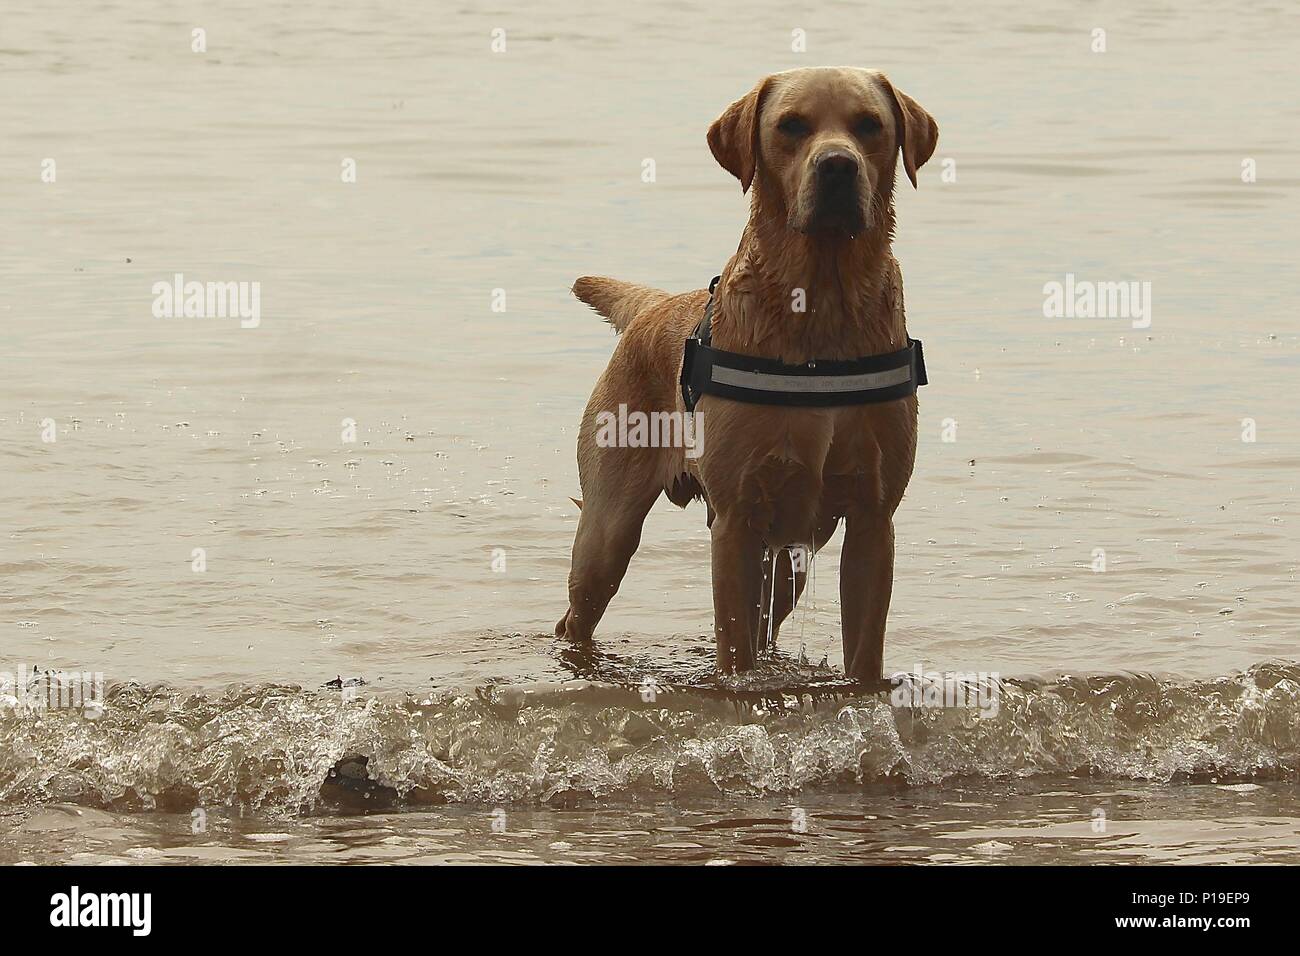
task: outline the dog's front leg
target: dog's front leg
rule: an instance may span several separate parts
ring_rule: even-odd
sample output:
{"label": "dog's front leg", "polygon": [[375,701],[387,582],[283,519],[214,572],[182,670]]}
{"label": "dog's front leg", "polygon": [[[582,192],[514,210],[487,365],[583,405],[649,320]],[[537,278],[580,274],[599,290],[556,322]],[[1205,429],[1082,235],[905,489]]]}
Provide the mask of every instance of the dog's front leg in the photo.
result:
{"label": "dog's front leg", "polygon": [[757,634],[763,570],[763,546],[760,538],[741,516],[718,514],[711,527],[712,547],[712,585],[713,589],[717,671],[724,674],[751,669],[754,665],[754,644]]}
{"label": "dog's front leg", "polygon": [[865,512],[848,516],[845,523],[845,536],[841,559],[840,586],[842,617],[842,640],[846,675],[859,681],[879,681],[883,676],[883,652],[886,622],[892,591],[895,542],[892,516],[881,512]]}

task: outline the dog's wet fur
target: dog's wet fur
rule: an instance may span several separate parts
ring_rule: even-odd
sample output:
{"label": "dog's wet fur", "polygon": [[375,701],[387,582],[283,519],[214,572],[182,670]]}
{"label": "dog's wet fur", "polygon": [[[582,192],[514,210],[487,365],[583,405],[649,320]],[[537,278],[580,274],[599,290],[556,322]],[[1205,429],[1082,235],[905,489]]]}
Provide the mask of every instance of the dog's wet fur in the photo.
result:
{"label": "dog's wet fur", "polygon": [[[677,295],[609,278],[584,276],[574,284],[575,295],[607,319],[622,336],[585,409],[578,440],[578,464],[583,497],[569,580],[569,608],[555,628],[558,635],[587,642],[616,591],[639,544],[643,521],[660,492],[681,507],[698,497],[706,502],[711,533],[716,668],[724,674],[752,668],[761,636],[776,633],[803,589],[805,575],[786,560],[765,561],[770,553],[793,544],[817,550],[844,524],[840,587],[845,674],[864,682],[882,678],[885,627],[892,586],[894,551],[893,518],[914,468],[917,420],[917,399],[832,408],[801,408],[746,404],[706,395],[698,402],[707,439],[698,458],[688,458],[682,448],[602,447],[596,440],[597,416],[621,405],[647,413],[683,411],[678,385],[684,344],[709,298],[704,289]],[[707,132],[714,158],[751,194],[750,218],[716,290],[712,327],[714,348],[797,364],[816,359],[849,359],[899,350],[907,345],[901,274],[891,252],[897,155],[911,184],[936,147],[938,126],[930,115],[879,72],[855,68],[811,68],[770,75],[725,110]]]}

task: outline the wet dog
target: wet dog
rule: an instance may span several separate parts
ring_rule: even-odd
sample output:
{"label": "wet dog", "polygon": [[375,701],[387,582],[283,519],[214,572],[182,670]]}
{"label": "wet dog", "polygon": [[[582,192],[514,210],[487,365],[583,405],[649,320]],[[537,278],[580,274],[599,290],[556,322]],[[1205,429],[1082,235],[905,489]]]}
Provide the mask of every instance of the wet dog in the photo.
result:
{"label": "wet dog", "polygon": [[[569,577],[569,606],[555,633],[577,640],[589,640],[639,545],[643,520],[661,492],[680,507],[699,497],[706,502],[711,533],[716,667],[726,673],[752,668],[761,636],[776,630],[792,609],[804,584],[805,570],[774,555],[786,546],[820,549],[843,521],[845,528],[841,565],[842,638],[845,674],[862,681],[880,680],[894,561],[894,517],[914,467],[917,420],[916,395],[876,404],[799,408],[744,403],[706,394],[698,407],[707,439],[697,456],[682,448],[602,440],[602,424],[621,408],[648,413],[685,413],[678,383],[685,343],[710,298],[704,290],[677,295],[608,278],[582,277],[573,285],[576,296],[606,318],[622,336],[586,407],[579,434],[578,461],[583,498]],[[853,68],[799,69],[769,76],[724,111],[707,132],[712,155],[751,195],[751,211],[736,253],[723,268],[712,306],[712,337],[717,349],[794,365],[885,354],[907,347],[901,274],[891,253],[897,157],[911,182],[937,146],[937,125],[931,115],[877,72]]]}

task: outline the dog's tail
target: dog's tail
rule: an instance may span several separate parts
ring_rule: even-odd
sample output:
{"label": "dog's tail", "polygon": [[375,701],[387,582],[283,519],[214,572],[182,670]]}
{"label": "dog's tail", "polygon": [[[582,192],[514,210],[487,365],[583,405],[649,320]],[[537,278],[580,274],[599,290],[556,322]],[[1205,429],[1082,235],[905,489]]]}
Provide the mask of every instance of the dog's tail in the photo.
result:
{"label": "dog's tail", "polygon": [[572,290],[576,297],[604,317],[617,332],[623,332],[633,319],[643,311],[669,298],[669,293],[648,287],[605,277],[584,277],[575,280]]}

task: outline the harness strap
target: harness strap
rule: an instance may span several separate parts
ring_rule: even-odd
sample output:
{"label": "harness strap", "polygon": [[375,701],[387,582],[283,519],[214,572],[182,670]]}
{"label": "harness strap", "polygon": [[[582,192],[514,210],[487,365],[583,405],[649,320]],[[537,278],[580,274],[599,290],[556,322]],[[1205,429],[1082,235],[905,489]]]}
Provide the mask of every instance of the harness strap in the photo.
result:
{"label": "harness strap", "polygon": [[915,394],[917,388],[928,383],[921,341],[909,338],[907,347],[890,353],[847,360],[814,360],[802,365],[789,365],[773,360],[724,351],[711,346],[711,324],[715,292],[720,276],[710,282],[710,297],[701,320],[685,342],[680,384],[685,411],[693,412],[700,397],[707,394],[749,403],[797,407],[832,407],[892,401]]}

